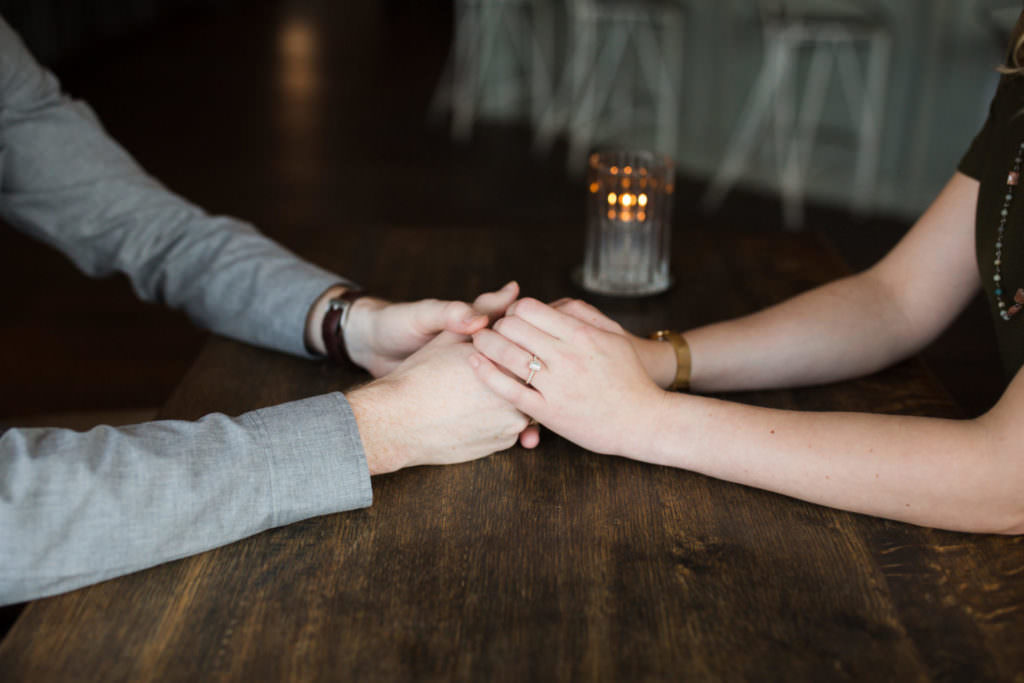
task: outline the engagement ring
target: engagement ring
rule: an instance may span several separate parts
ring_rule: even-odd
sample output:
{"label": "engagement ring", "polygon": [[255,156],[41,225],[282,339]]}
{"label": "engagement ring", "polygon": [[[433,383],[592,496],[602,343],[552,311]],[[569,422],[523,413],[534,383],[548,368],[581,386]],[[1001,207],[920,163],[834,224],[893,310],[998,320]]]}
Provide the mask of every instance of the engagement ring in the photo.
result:
{"label": "engagement ring", "polygon": [[540,360],[536,355],[532,355],[528,365],[529,373],[525,381],[525,385],[529,386],[537,372],[543,368]]}

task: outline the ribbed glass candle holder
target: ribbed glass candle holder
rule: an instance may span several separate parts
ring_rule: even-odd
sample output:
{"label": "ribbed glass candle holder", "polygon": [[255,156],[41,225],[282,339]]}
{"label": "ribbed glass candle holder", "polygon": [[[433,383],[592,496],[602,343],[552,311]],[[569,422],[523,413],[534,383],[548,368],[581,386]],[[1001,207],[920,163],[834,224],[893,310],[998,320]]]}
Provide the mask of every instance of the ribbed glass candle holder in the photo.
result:
{"label": "ribbed glass candle holder", "polygon": [[674,164],[669,157],[642,151],[611,150],[593,153],[589,158],[587,179],[588,189],[585,257],[582,272],[582,286],[589,291],[612,296],[641,296],[659,293],[669,288],[671,281],[669,257],[670,249],[672,204],[674,192]]}

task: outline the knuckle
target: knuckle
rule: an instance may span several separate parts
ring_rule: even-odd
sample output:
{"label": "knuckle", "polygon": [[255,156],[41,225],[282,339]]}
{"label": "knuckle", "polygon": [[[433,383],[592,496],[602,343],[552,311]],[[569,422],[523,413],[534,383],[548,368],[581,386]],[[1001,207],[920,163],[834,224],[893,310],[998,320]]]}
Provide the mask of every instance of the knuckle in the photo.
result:
{"label": "knuckle", "polygon": [[451,301],[446,303],[444,307],[445,313],[452,315],[463,315],[469,311],[470,309],[469,305],[460,301]]}
{"label": "knuckle", "polygon": [[528,419],[524,418],[521,420],[515,420],[509,423],[501,432],[502,437],[509,439],[514,443],[521,433],[526,427],[528,423]]}
{"label": "knuckle", "polygon": [[570,331],[570,338],[573,342],[580,343],[587,343],[591,341],[593,334],[593,329],[591,326],[581,323],[573,325]]}
{"label": "knuckle", "polygon": [[[514,317],[501,318],[501,327],[500,332],[504,335],[515,334],[517,330],[522,330],[524,323],[520,318]],[[494,328],[497,329],[497,324]]]}
{"label": "knuckle", "polygon": [[528,427],[530,420],[525,414],[518,413],[513,425],[513,428],[516,434],[520,433]]}
{"label": "knuckle", "polygon": [[543,305],[538,299],[531,297],[525,297],[520,299],[517,305],[517,310],[522,310],[528,313],[536,310]]}

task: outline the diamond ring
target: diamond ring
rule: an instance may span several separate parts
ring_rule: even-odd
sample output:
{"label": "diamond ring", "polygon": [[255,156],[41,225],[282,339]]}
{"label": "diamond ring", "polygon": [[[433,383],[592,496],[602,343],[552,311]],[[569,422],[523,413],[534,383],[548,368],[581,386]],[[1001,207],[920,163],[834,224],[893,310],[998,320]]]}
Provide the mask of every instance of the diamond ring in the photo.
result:
{"label": "diamond ring", "polygon": [[528,365],[529,373],[525,381],[525,385],[529,386],[537,372],[543,368],[540,360],[536,355],[532,355]]}

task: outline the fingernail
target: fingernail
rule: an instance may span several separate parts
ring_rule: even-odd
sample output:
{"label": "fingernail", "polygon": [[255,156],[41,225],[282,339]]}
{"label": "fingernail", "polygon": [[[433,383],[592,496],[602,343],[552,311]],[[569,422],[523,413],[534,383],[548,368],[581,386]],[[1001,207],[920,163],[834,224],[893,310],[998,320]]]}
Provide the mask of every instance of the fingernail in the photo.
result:
{"label": "fingernail", "polygon": [[502,291],[508,290],[516,285],[516,281],[512,280],[507,283],[502,287]]}
{"label": "fingernail", "polygon": [[475,312],[469,312],[463,319],[463,323],[471,323],[479,320],[484,317],[483,315]]}

